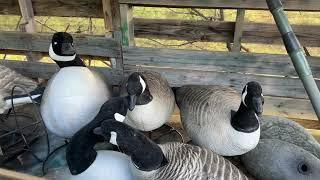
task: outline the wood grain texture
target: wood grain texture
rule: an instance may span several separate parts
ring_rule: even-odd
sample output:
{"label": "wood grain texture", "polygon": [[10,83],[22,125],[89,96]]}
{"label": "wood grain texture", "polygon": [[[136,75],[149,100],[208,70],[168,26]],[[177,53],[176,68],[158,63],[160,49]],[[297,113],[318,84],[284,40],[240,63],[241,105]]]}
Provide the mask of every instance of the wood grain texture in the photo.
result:
{"label": "wood grain texture", "polygon": [[[34,13],[31,0],[19,0],[18,3],[19,1],[20,13],[21,11],[22,18],[20,22],[19,27],[22,32],[35,33],[36,31],[36,24],[34,20]],[[42,58],[40,53],[30,52],[26,52],[26,56],[28,61],[36,61]]]}
{"label": "wood grain texture", "polygon": [[[0,52],[1,54],[1,49],[8,50],[32,51],[39,52],[48,52],[49,46],[51,40],[52,34],[37,33],[29,34],[31,33],[13,32],[0,32]],[[74,39],[74,44],[76,48],[78,54],[83,55],[87,55],[107,57],[120,57],[120,46],[118,42],[112,39],[108,39],[104,37],[91,36],[87,35],[73,35]]]}
{"label": "wood grain texture", "polygon": [[[262,113],[265,115],[277,116],[282,117],[288,118],[292,120],[297,122],[303,126],[308,129],[319,129],[320,131],[320,123],[317,118],[317,116],[316,116],[309,100],[300,99],[286,98],[267,96],[265,96],[264,112]],[[180,123],[180,112],[178,107],[176,107],[174,112],[170,120],[176,123]]]}
{"label": "wood grain texture", "polygon": [[[159,68],[163,67],[188,70],[209,71],[224,72],[228,73],[232,72],[241,73],[257,74],[262,75],[264,74],[273,76],[292,77],[298,77],[293,66],[290,58],[286,55],[259,54],[247,53],[238,53],[216,52],[205,51],[187,50],[168,49],[146,48],[126,47],[123,48],[124,64],[127,65],[157,66]],[[320,78],[320,58],[308,57],[308,61],[312,69],[315,78]]]}
{"label": "wood grain texture", "polygon": [[[188,84],[201,85],[222,85],[232,87],[238,91],[241,92],[245,84],[250,81],[257,81],[262,85],[264,94],[271,96],[287,97],[296,98],[300,98],[307,99],[308,97],[302,84],[299,79],[292,78],[288,78],[265,76],[260,76],[247,74],[231,73],[217,72],[207,71],[185,70],[180,70],[170,68],[166,68],[146,67],[139,68],[135,66],[124,65],[124,69],[126,73],[129,73],[137,71],[137,69],[142,69],[154,71],[161,73],[168,81],[171,86],[180,86]],[[320,82],[316,81],[316,82],[319,87]]]}
{"label": "wood grain texture", "polygon": [[[33,78],[40,78],[47,79],[51,78],[52,75],[59,70],[59,67],[55,64],[44,63],[36,62],[16,61],[8,60],[2,60],[1,59],[0,64],[10,68],[25,76]],[[111,85],[119,85],[122,80],[122,71],[121,71],[114,69],[107,68],[101,67],[91,67],[89,68],[100,73],[106,78]]]}
{"label": "wood grain texture", "polygon": [[[243,0],[239,1],[235,0],[157,0],[159,1],[151,0],[121,0],[118,2],[125,4],[129,4],[139,6],[151,6],[174,7],[180,7],[187,8],[185,7],[204,8],[212,8],[235,9],[257,9],[257,10],[261,9],[265,10],[268,9],[267,5],[265,0]],[[311,11],[320,11],[320,1],[316,0],[282,0],[285,9],[288,10]]]}
{"label": "wood grain texture", "polygon": [[[35,16],[61,16],[68,17],[66,16],[75,17],[98,17],[102,18],[103,16],[102,4],[101,0],[32,0]],[[191,0],[163,0],[159,1],[151,0],[121,0],[120,2],[124,4],[129,4],[141,6],[151,6],[174,7],[180,7],[185,8],[189,7],[202,8],[210,8],[243,9],[249,9],[266,10],[267,6],[265,0],[244,0],[240,1],[232,0],[212,0],[208,1],[198,0],[197,1]],[[283,3],[286,10],[311,11],[320,11],[320,1],[316,0],[283,0]],[[20,15],[19,6],[17,0],[2,0],[0,3],[0,14],[11,15]]]}
{"label": "wood grain texture", "polygon": [[[245,84],[250,81],[255,81],[260,82],[263,87],[263,91],[265,95],[283,97],[302,98],[307,99],[308,97],[301,82],[297,77],[288,57],[286,56],[232,53],[219,53],[199,51],[192,51],[168,49],[138,48],[126,47],[123,48],[124,66],[125,72],[133,72],[142,68],[159,72],[163,74],[168,80],[171,86],[179,86],[187,84],[202,84],[206,85],[213,84],[230,86],[241,92]],[[310,60],[314,72],[318,75],[319,68],[318,61]],[[315,82],[320,86],[320,80]]]}
{"label": "wood grain texture", "polygon": [[122,45],[125,46],[133,46],[135,45],[134,38],[134,33],[133,14],[133,7],[125,4],[120,4],[120,11],[121,23],[122,41]]}
{"label": "wood grain texture", "polygon": [[[233,43],[233,33],[235,29],[235,22],[216,22],[200,21],[174,20],[148,19],[134,18],[134,31],[135,37],[142,38],[170,39],[177,40],[197,41],[208,42],[214,41],[217,42],[224,42]],[[283,42],[280,34],[275,24],[257,23],[244,23],[242,29],[242,35],[241,42],[246,43],[278,44],[283,45]],[[318,32],[320,31],[320,26],[312,25],[292,25],[294,31],[302,45],[309,47],[320,47],[320,36]]]}
{"label": "wood grain texture", "polygon": [[[76,17],[103,17],[102,4],[102,0],[32,0],[34,11],[35,16],[65,16]],[[11,15],[20,15],[19,6],[17,0],[2,0],[0,3],[0,14]]]}
{"label": "wood grain texture", "polygon": [[13,171],[4,169],[2,168],[0,168],[0,179],[5,180],[45,180],[44,178],[40,178],[40,177],[33,176],[26,174]]}
{"label": "wood grain texture", "polygon": [[243,9],[238,9],[237,12],[235,25],[233,39],[233,44],[231,48],[231,51],[234,52],[240,52],[241,48],[241,44],[242,40],[243,29],[245,18],[245,10]]}

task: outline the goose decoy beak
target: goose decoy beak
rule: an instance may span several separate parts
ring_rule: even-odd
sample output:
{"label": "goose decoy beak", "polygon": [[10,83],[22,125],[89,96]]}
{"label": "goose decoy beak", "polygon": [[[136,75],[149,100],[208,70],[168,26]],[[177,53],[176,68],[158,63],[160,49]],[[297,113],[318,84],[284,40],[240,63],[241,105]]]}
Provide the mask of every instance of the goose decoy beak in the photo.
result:
{"label": "goose decoy beak", "polygon": [[62,43],[61,49],[61,53],[64,55],[68,56],[72,56],[72,55],[76,54],[76,50],[75,49],[71,43]]}
{"label": "goose decoy beak", "polygon": [[262,98],[260,97],[253,97],[253,106],[255,113],[259,116],[261,116],[263,112],[263,105]]}
{"label": "goose decoy beak", "polygon": [[135,107],[137,99],[137,96],[135,95],[130,95],[129,106],[129,110],[132,111]]}

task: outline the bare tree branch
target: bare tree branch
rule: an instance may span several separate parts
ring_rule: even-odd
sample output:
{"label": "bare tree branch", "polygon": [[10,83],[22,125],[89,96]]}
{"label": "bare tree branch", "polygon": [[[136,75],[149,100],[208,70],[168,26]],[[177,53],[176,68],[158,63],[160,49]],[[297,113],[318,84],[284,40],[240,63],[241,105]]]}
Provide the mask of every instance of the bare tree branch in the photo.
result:
{"label": "bare tree branch", "polygon": [[167,44],[163,44],[163,43],[156,40],[155,39],[147,38],[147,39],[156,43],[163,46],[166,46],[171,47],[169,46],[174,47],[178,47],[186,45],[192,44],[196,41],[190,41],[185,43],[174,45]]}
{"label": "bare tree branch", "polygon": [[303,48],[305,52],[306,56],[311,56],[311,55],[308,49],[306,48],[308,47],[303,46]]}
{"label": "bare tree branch", "polygon": [[199,11],[197,9],[191,8],[191,12],[189,13],[195,13],[196,15],[201,17],[205,20],[209,20],[209,18],[204,15]]}
{"label": "bare tree branch", "polygon": [[40,21],[39,21],[35,19],[36,22],[49,29],[55,32],[56,32],[58,31],[48,26]]}

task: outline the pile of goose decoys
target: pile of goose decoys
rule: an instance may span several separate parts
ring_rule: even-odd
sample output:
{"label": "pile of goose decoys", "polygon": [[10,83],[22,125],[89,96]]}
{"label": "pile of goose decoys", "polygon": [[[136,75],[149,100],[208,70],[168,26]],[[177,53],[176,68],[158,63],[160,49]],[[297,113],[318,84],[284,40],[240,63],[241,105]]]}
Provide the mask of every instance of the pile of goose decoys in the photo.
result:
{"label": "pile of goose decoys", "polygon": [[[50,146],[59,147],[67,139],[69,144],[63,149],[55,153],[47,163],[47,172],[45,177],[51,179],[108,179],[113,180],[150,179],[169,180],[210,179],[248,179],[252,178],[261,179],[320,179],[320,144],[298,124],[287,119],[268,116],[262,116],[264,100],[262,88],[258,82],[247,82],[241,94],[231,88],[213,85],[203,86],[191,85],[175,88],[173,92],[166,79],[156,72],[147,71],[131,73],[121,85],[119,98],[114,96],[106,80],[94,71],[88,68],[77,54],[70,34],[58,32],[53,35],[49,50],[49,55],[61,69],[49,80],[43,93],[37,95],[37,86],[31,79],[19,80],[23,77],[3,67],[0,70],[17,77],[14,81],[8,76],[1,80],[0,109],[2,113],[11,108],[11,103],[7,102],[10,98],[17,104],[30,103],[31,100],[20,94],[12,97],[4,93],[16,83],[21,83],[33,94],[35,99],[41,97],[40,109],[44,123],[50,132]],[[168,122],[174,110],[176,103],[179,108],[183,127],[190,139],[191,143],[173,142],[157,144],[142,132],[156,130]],[[19,156],[20,161],[14,162],[12,167],[18,163],[36,166],[27,152]],[[235,156],[240,157],[241,163],[247,172],[243,172],[224,156]],[[43,143],[36,143],[32,146],[36,153],[41,153]],[[101,143],[109,147],[96,147]]]}

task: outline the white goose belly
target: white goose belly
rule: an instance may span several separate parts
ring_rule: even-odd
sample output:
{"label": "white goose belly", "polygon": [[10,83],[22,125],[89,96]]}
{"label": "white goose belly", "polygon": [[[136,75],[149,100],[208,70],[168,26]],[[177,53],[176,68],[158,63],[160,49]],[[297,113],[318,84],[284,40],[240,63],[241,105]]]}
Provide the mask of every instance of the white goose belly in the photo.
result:
{"label": "white goose belly", "polygon": [[47,128],[53,133],[61,137],[68,138],[72,137],[72,135],[94,118],[100,109],[101,105],[110,98],[110,93],[104,81],[97,76],[86,67],[68,67],[60,70],[49,82],[44,93],[41,104],[41,114]]}
{"label": "white goose belly", "polygon": [[128,111],[127,117],[126,118],[125,123],[133,127],[143,131],[150,131],[156,129],[160,127],[167,122],[171,115],[173,111],[173,108],[171,104],[164,104],[163,102],[155,101],[154,102],[155,99],[149,103],[145,105],[136,105],[133,111]]}
{"label": "white goose belly", "polygon": [[191,137],[193,142],[198,145],[204,147],[208,148],[212,150],[218,154],[224,156],[232,156],[241,155],[247,152],[256,147],[259,141],[260,135],[260,128],[254,132],[250,133],[246,133],[237,131],[230,126],[222,128],[213,128],[208,125],[207,127],[203,127],[199,129],[190,129],[190,127],[185,127],[186,130]]}

